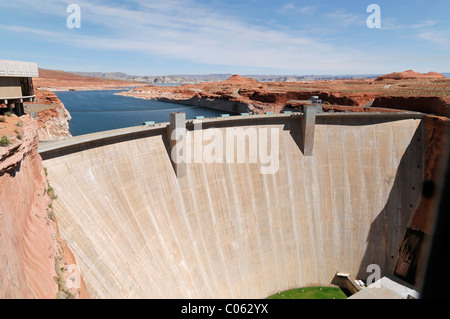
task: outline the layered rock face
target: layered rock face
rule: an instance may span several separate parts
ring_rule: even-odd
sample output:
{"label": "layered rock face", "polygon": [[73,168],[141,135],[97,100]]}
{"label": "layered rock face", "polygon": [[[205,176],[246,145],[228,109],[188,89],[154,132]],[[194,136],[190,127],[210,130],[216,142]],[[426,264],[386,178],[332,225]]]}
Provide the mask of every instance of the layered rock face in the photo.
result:
{"label": "layered rock face", "polygon": [[[445,157],[442,159],[442,154],[449,147],[448,132],[450,125],[450,119],[447,117],[431,116],[427,116],[424,118],[425,130],[425,163],[423,172],[425,181],[426,180],[435,182],[442,178],[442,173]],[[431,197],[422,196],[421,202],[416,212],[412,221],[412,226],[416,229],[420,230],[429,235],[433,230],[433,212],[435,207],[437,198],[436,193],[435,196]]]}
{"label": "layered rock face", "polygon": [[420,96],[410,97],[392,96],[387,97],[377,97],[374,101],[372,105],[374,107],[387,107],[399,110],[404,110],[420,112],[440,116],[449,117],[449,110],[450,100],[449,96]]}
{"label": "layered rock face", "polygon": [[40,141],[59,140],[70,138],[72,136],[69,130],[69,122],[71,118],[70,114],[58,98],[55,93],[45,90],[36,90],[36,102],[27,104],[26,109],[27,112],[37,112],[38,118],[38,132]]}
{"label": "layered rock face", "polygon": [[[72,254],[60,236],[56,220],[53,213],[52,200],[56,197],[47,181],[41,158],[37,152],[38,146],[37,123],[28,116],[19,117],[5,117],[5,122],[0,123],[0,135],[6,137],[11,144],[0,147],[0,298],[88,298],[82,279],[72,273],[75,268],[75,260]],[[80,288],[76,288],[75,279],[79,284]]]}

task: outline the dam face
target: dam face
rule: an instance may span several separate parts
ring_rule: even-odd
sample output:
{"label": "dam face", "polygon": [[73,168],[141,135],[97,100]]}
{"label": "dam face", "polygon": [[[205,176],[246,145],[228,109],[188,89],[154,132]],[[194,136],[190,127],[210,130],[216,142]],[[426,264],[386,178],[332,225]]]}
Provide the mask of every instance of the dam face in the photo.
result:
{"label": "dam face", "polygon": [[346,272],[359,279],[366,279],[371,273],[366,271],[368,265],[378,264],[383,275],[392,273],[398,258],[398,249],[420,199],[424,160],[424,130],[422,120],[414,116],[378,115],[373,114],[358,116],[332,115],[316,116],[313,156],[303,156],[300,116],[267,116],[204,122],[203,128],[214,127],[223,130],[230,127],[279,129],[279,170],[273,174],[261,174],[259,163],[191,163],[186,165],[186,178],[177,178],[170,157],[166,128],[157,128],[143,132],[116,135],[110,138],[83,137],[69,146],[56,147],[50,152],[41,152],[51,185],[58,196],[53,205],[62,235],[74,253],[91,298],[263,298],[282,290],[313,285],[329,285],[337,272]]}

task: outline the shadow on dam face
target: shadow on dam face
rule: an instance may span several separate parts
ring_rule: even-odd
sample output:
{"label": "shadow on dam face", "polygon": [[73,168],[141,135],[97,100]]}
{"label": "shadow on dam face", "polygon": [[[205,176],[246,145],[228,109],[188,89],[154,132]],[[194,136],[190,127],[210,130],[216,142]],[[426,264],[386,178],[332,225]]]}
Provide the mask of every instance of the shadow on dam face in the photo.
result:
{"label": "shadow on dam face", "polygon": [[[261,175],[259,163],[239,163],[187,164],[187,177],[177,179],[169,156],[165,129],[155,134],[117,137],[111,142],[91,142],[77,148],[56,150],[49,157],[43,156],[49,181],[58,196],[53,205],[62,235],[74,253],[91,298],[264,298],[279,291],[311,285],[329,285],[337,272],[347,272],[360,279],[368,278],[367,265],[378,264],[383,275],[393,273],[398,257],[398,250],[414,212],[419,203],[424,161],[424,127],[421,119],[389,117],[375,120],[368,117],[347,118],[327,117],[317,118],[313,156],[305,157],[300,149],[301,131],[299,118],[235,121],[227,123],[244,127],[278,128],[280,132],[279,170],[273,175]],[[228,125],[215,123],[215,127],[224,131]]]}
{"label": "shadow on dam face", "polygon": [[[397,225],[403,227],[401,239],[408,232],[404,225],[410,226],[413,215],[420,203],[421,199],[423,181],[422,176],[423,172],[424,154],[424,134],[422,126],[419,126],[412,137],[411,142],[406,149],[402,157],[394,179],[390,177],[386,180],[386,183],[393,182],[385,207],[382,210],[371,223],[369,233],[366,240],[367,244],[366,252],[362,260],[360,269],[357,274],[357,278],[366,278],[372,273],[367,270],[367,265],[375,264],[380,266],[380,269],[384,270],[384,274],[390,274],[395,273],[395,268],[402,260],[399,255],[400,249],[399,238],[393,233],[387,232],[385,229],[391,225]],[[380,256],[379,252],[384,251],[384,256]],[[416,268],[412,268],[408,270],[415,272]],[[414,277],[409,279],[414,282]]]}

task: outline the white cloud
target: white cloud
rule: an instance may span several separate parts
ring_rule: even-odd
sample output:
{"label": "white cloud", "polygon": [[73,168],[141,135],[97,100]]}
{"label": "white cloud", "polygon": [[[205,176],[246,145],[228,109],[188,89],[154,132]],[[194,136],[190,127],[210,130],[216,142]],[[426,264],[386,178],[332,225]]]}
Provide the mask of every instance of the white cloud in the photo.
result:
{"label": "white cloud", "polygon": [[418,35],[419,39],[425,40],[439,46],[446,48],[450,48],[450,30],[429,29],[427,30],[421,31]]}
{"label": "white cloud", "polygon": [[344,9],[340,9],[335,11],[327,13],[326,15],[327,19],[327,23],[330,25],[341,26],[345,26],[347,27],[352,25],[356,25],[365,26],[366,24],[367,19],[368,15],[351,13]]}
{"label": "white cloud", "polygon": [[402,24],[397,21],[397,19],[390,17],[385,17],[387,18],[383,18],[383,20],[382,29],[387,30],[421,30],[432,27],[436,26],[440,22],[433,20],[425,20],[418,22],[414,24]]}
{"label": "white cloud", "polygon": [[397,23],[395,19],[391,19],[383,21],[383,29],[391,31],[402,31],[402,36],[406,35],[412,39],[414,38],[422,41],[424,40],[428,42],[439,46],[443,48],[450,48],[450,30],[443,28],[447,27],[440,21],[432,20],[423,20],[418,22],[414,24],[401,24]]}
{"label": "white cloud", "polygon": [[288,3],[281,7],[281,9],[279,11],[285,14],[311,14],[315,12],[316,12],[317,8],[314,6],[309,5],[305,6],[298,6],[292,3]]}
{"label": "white cloud", "polygon": [[[127,5],[101,1],[84,1],[77,1],[81,8],[82,26],[81,30],[68,30],[62,25],[50,30],[42,27],[0,25],[2,29],[17,33],[33,35],[41,40],[71,46],[101,50],[146,53],[150,58],[157,56],[185,61],[191,63],[280,70],[290,74],[321,73],[327,74],[343,72],[366,73],[368,65],[373,67],[374,63],[383,64],[375,53],[364,53],[358,48],[342,47],[319,37],[307,36],[301,31],[292,31],[287,28],[268,27],[219,12],[195,2],[174,0],[154,1],[134,0]],[[66,6],[73,1],[42,0],[40,4],[33,3],[29,9],[43,15],[49,14],[59,16],[64,23],[68,15],[65,10]],[[365,24],[366,16],[352,14],[340,9],[339,11],[325,14],[330,19],[328,23],[353,24]],[[28,0],[15,0],[13,6],[28,6]],[[311,12],[315,7],[295,7],[298,11]]]}
{"label": "white cloud", "polygon": [[437,23],[436,21],[432,20],[424,20],[426,21],[422,21],[416,24],[411,25],[410,28],[413,29],[420,29],[432,27],[436,25]]}

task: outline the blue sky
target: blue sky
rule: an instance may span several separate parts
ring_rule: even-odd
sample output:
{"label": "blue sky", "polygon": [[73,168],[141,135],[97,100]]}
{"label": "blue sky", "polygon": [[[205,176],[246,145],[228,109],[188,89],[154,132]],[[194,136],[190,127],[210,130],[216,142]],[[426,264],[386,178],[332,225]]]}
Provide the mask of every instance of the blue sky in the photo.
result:
{"label": "blue sky", "polygon": [[[289,74],[294,75],[317,74],[379,74],[412,69],[419,72],[450,72],[450,1],[384,0],[297,1],[281,0],[276,1],[258,0],[162,0],[158,1],[130,0],[124,1],[88,0],[0,0],[0,59],[33,61],[43,68],[71,71],[122,72],[138,75],[197,74],[225,73],[254,74]],[[79,5],[81,12],[81,28],[68,29],[66,21],[70,14],[66,12],[67,6],[73,3]],[[366,21],[370,14],[366,10],[369,4],[377,4],[381,9],[381,28],[368,28]]]}

